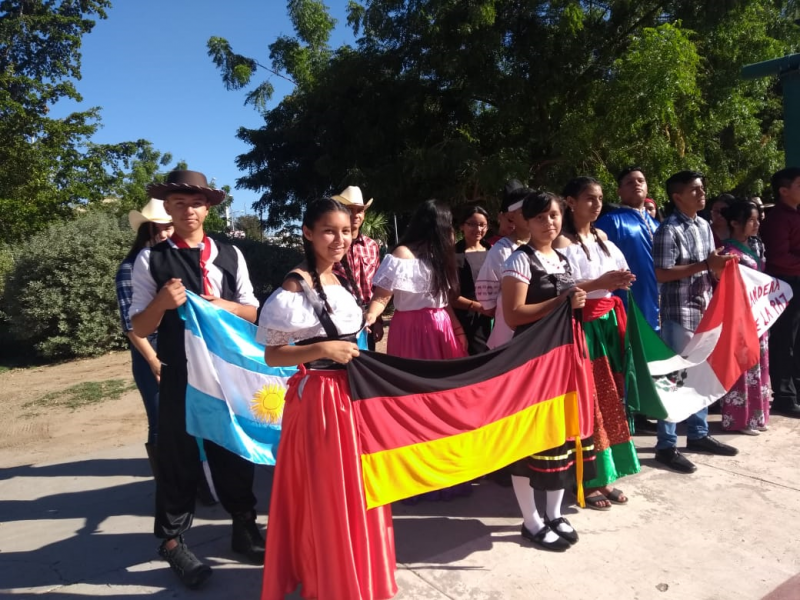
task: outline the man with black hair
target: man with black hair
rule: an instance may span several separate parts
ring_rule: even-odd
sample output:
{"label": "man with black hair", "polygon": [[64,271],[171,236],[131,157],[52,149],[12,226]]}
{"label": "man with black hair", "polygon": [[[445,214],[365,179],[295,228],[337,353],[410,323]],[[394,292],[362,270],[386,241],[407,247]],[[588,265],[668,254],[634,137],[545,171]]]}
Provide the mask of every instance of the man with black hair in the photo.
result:
{"label": "man with black hair", "polygon": [[[621,202],[619,207],[600,217],[596,223],[596,228],[605,232],[609,240],[619,247],[636,279],[632,285],[631,291],[638,307],[647,321],[654,330],[659,331],[659,311],[658,290],[653,263],[653,237],[659,225],[648,213],[645,206],[648,190],[646,179],[641,167],[629,166],[621,171],[617,177],[618,185],[618,192]],[[627,292],[616,292],[627,308]]]}
{"label": "man with black hair", "polygon": [[[710,301],[716,280],[729,260],[736,260],[733,255],[721,255],[715,248],[710,224],[697,213],[705,207],[706,197],[704,175],[694,171],[682,171],[670,177],[666,183],[669,215],[661,225],[654,236],[654,261],[656,278],[661,285],[661,337],[675,353],[681,353],[692,338]],[[704,408],[688,418],[687,449],[728,456],[737,454],[738,450],[709,436],[707,421],[708,408]],[[677,450],[676,424],[659,420],[655,460],[679,472],[692,473],[697,467]]]}
{"label": "man with black hair", "polygon": [[777,172],[770,178],[776,205],[766,216],[760,228],[766,251],[766,273],[789,283],[794,294],[785,311],[769,331],[770,377],[774,393],[773,412],[800,419],[800,401],[798,397],[800,390],[800,307],[800,211],[800,167],[788,167]]}
{"label": "man with black hair", "polygon": [[[197,588],[211,576],[211,568],[199,560],[184,543],[183,535],[191,526],[195,505],[195,493],[201,473],[199,466],[199,449],[195,438],[187,434],[185,408],[188,370],[196,367],[188,361],[184,343],[185,327],[177,309],[186,302],[186,290],[192,291],[217,306],[251,322],[255,322],[258,305],[243,256],[237,248],[209,239],[202,229],[210,207],[224,200],[226,192],[210,188],[204,175],[193,171],[177,170],[169,173],[166,182],[147,186],[149,196],[164,201],[164,209],[173,218],[174,230],[173,238],[141,251],[135,262],[132,277],[133,292],[130,313],[134,332],[142,338],[158,330],[158,357],[162,364],[159,396],[159,434],[157,440],[156,510],[154,532],[162,541],[158,553],[188,588]],[[204,446],[220,502],[233,518],[232,549],[257,565],[264,560],[264,541],[256,524],[253,464],[206,439]]]}

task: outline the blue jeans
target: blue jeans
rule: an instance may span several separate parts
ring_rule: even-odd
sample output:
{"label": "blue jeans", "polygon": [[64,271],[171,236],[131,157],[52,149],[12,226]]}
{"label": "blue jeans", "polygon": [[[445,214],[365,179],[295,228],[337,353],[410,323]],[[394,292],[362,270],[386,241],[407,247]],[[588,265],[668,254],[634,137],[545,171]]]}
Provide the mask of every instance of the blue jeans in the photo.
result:
{"label": "blue jeans", "polygon": [[158,428],[159,385],[148,363],[138,350],[131,348],[132,367],[133,377],[143,401],[148,421],[148,444],[156,444]]}
{"label": "blue jeans", "polygon": [[[661,331],[662,340],[674,351],[678,353],[683,351],[693,336],[693,332],[689,331],[676,322],[672,321],[663,321]],[[686,419],[687,427],[687,439],[694,439],[702,438],[708,436],[708,426],[707,422],[708,408],[704,408]],[[676,432],[677,424],[659,420],[657,427],[657,439],[656,450],[672,448],[677,447],[677,436]]]}

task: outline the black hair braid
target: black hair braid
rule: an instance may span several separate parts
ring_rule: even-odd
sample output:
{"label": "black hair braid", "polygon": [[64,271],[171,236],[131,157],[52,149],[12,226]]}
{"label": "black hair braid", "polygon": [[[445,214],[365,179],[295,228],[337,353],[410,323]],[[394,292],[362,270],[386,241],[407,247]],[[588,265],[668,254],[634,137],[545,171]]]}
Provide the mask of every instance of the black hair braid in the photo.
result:
{"label": "black hair braid", "polygon": [[593,236],[595,240],[598,245],[608,257],[611,257],[610,251],[602,239],[599,235],[595,227],[594,223],[590,223],[590,232]]}
{"label": "black hair braid", "polygon": [[[591,260],[591,256],[581,237],[578,233],[574,221],[574,216],[572,211],[568,206],[564,213],[562,224],[562,229],[575,237],[589,260]],[[597,240],[596,230],[595,232],[594,227],[592,224],[592,232]]]}
{"label": "black hair braid", "polygon": [[318,273],[316,267],[316,257],[311,242],[304,238],[303,241],[304,251],[309,272],[312,278],[314,288],[323,302],[326,312],[331,313],[332,311]]}
{"label": "black hair braid", "polygon": [[346,282],[350,292],[355,298],[360,308],[363,309],[366,303],[364,298],[361,295],[361,291],[356,284],[348,256],[346,254],[342,257],[341,264],[344,269],[347,280]]}

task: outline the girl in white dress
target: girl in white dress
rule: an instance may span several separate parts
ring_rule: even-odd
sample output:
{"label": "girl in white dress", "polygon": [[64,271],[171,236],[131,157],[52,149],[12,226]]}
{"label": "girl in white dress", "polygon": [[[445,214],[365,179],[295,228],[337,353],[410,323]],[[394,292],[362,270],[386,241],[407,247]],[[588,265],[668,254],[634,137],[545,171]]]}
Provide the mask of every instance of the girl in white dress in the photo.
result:
{"label": "girl in white dress", "polygon": [[628,500],[623,492],[611,485],[619,478],[639,472],[640,466],[631,436],[624,404],[624,348],[626,316],[621,299],[610,293],[615,290],[627,290],[635,279],[622,253],[594,224],[601,212],[603,199],[602,188],[596,179],[589,177],[579,177],[569,182],[563,191],[566,207],[561,236],[553,243],[566,257],[572,270],[577,284],[589,294],[583,312],[583,322],[590,357],[596,397],[593,441],[596,455],[596,477],[584,480],[587,507],[599,510],[609,510],[612,503],[623,504]]}

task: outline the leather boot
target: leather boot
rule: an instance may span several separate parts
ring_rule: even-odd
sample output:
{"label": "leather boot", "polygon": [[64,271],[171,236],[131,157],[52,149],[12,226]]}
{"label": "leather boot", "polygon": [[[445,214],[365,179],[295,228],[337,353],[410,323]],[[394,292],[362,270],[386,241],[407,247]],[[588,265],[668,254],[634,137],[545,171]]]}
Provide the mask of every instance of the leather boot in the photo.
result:
{"label": "leather boot", "polygon": [[244,556],[249,561],[255,564],[263,564],[265,553],[265,543],[257,525],[255,511],[232,515],[233,521],[232,541],[231,546],[233,551]]}

